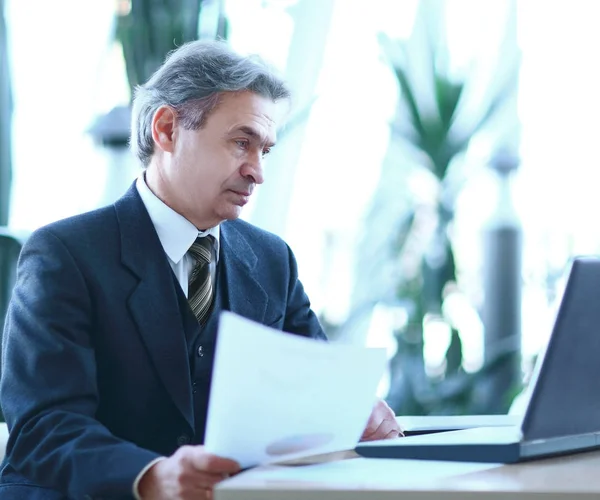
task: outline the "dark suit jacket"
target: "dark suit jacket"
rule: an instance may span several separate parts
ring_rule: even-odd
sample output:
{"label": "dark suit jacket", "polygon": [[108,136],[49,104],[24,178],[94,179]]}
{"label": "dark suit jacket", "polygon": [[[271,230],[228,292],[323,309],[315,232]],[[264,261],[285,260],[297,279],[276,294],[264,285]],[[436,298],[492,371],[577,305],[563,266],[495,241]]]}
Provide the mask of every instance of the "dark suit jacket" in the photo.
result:
{"label": "dark suit jacket", "polygon": [[[189,362],[173,273],[147,212],[134,186],[122,198],[109,207],[51,224],[36,231],[25,244],[19,261],[17,281],[7,316],[3,342],[3,371],[0,387],[0,400],[10,431],[7,454],[0,473],[0,499],[129,498],[134,480],[143,467],[156,457],[173,453],[185,435],[194,434],[194,423]],[[278,237],[242,221],[229,221],[222,223],[219,270],[224,272],[228,309],[243,316],[292,333],[319,338],[325,337],[298,278],[295,258],[287,245]]]}

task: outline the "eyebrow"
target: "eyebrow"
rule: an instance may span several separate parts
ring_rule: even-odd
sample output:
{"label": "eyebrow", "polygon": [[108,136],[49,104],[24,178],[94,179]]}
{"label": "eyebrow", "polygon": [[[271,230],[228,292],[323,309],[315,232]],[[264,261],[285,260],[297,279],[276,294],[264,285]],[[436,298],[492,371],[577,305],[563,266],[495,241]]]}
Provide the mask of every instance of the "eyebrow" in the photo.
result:
{"label": "eyebrow", "polygon": [[[238,130],[247,135],[253,138],[262,139],[262,136],[253,128],[249,126],[241,126],[236,130]],[[271,148],[275,146],[275,142],[271,142],[264,145],[267,147]]]}

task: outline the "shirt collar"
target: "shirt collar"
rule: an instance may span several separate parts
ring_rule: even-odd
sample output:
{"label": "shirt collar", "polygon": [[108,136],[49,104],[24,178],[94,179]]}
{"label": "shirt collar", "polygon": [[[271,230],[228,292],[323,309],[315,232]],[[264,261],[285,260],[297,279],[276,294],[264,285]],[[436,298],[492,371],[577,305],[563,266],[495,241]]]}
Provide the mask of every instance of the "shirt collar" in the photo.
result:
{"label": "shirt collar", "polygon": [[187,252],[192,244],[198,236],[212,235],[215,241],[216,258],[218,263],[220,240],[220,226],[218,225],[204,231],[200,231],[189,221],[164,203],[150,190],[145,181],[144,172],[137,178],[136,187],[147,210],[165,252],[171,261],[177,264]]}

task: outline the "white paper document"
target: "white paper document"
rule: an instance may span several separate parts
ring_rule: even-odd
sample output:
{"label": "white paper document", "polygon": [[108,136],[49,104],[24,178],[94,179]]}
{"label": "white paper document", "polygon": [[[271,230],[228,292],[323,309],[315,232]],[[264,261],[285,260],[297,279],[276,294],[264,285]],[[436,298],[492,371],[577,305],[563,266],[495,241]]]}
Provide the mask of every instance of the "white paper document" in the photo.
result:
{"label": "white paper document", "polygon": [[386,367],[386,350],[328,343],[305,338],[275,330],[225,311],[220,317],[204,447],[211,453],[238,461],[242,468],[312,455],[354,448],[361,436],[376,399],[376,389]]}

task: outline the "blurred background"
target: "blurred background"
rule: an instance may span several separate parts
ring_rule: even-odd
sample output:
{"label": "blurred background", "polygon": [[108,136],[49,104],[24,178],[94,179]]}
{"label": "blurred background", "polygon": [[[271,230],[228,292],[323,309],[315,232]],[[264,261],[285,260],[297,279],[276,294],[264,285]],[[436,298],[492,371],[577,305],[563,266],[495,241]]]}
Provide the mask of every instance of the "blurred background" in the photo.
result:
{"label": "blurred background", "polygon": [[296,253],[301,280],[331,340],[387,348],[390,367],[378,390],[400,415],[522,412],[521,395],[535,358],[548,339],[570,261],[574,255],[600,253],[600,231],[594,230],[600,208],[597,139],[600,135],[600,76],[593,56],[600,43],[600,12],[590,0],[147,0],[0,0],[0,202],[0,313],[4,311],[14,277],[14,260],[27,234],[43,224],[114,202],[141,172],[127,148],[130,90],[148,77],[173,47],[194,38],[223,38],[240,53],[258,53],[283,73],[294,91],[293,113],[266,165],[266,182],[256,191],[242,218],[284,237]]}

